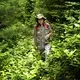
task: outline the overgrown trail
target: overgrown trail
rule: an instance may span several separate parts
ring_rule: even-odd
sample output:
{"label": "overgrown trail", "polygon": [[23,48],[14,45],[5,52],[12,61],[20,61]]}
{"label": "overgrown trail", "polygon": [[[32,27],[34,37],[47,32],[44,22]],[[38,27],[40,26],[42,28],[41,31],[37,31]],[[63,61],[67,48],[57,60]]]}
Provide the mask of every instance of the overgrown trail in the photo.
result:
{"label": "overgrown trail", "polygon": [[[80,37],[80,1],[78,0],[74,1],[76,0],[42,0],[44,1],[36,0],[0,0],[0,80],[80,80]],[[34,50],[33,33],[33,25],[36,24],[35,17],[37,13],[41,13],[45,15],[47,19],[50,23],[53,31],[53,35],[51,43],[52,48],[51,49],[51,53],[47,61],[42,61],[39,52]]]}

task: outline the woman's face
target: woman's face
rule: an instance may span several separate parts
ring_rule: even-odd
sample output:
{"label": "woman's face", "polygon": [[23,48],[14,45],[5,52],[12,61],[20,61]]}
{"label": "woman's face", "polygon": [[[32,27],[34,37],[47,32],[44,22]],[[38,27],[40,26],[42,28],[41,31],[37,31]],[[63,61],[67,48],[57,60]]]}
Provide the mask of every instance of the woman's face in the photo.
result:
{"label": "woman's face", "polygon": [[44,22],[44,20],[42,19],[38,19],[38,22],[41,26]]}

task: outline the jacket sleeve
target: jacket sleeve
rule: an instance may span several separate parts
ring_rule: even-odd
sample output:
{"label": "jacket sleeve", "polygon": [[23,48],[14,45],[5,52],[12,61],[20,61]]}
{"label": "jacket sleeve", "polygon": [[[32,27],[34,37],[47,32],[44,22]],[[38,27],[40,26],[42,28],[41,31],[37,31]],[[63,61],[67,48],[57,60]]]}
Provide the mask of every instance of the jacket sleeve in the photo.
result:
{"label": "jacket sleeve", "polygon": [[46,36],[45,37],[46,40],[51,40],[52,34],[52,30],[50,24],[48,24],[48,32]]}

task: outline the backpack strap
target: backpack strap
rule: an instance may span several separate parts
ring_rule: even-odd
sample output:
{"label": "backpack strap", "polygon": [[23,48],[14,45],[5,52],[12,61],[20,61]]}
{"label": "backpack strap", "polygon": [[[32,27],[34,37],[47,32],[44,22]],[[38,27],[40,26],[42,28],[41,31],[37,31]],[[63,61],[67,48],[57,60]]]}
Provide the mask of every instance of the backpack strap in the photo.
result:
{"label": "backpack strap", "polygon": [[49,26],[48,22],[47,24],[46,22],[44,25],[45,28],[48,28]]}
{"label": "backpack strap", "polygon": [[38,31],[38,25],[35,26],[36,31]]}
{"label": "backpack strap", "polygon": [[[46,22],[44,25],[45,28],[48,28],[49,26],[48,22],[47,24]],[[36,31],[38,31],[38,26],[39,28],[38,23],[35,27]]]}

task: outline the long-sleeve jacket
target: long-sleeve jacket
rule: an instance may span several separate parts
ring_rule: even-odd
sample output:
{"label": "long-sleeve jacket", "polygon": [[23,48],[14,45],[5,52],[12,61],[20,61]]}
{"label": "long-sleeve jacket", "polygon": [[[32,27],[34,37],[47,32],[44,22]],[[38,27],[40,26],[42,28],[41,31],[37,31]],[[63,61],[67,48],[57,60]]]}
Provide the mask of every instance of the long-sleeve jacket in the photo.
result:
{"label": "long-sleeve jacket", "polygon": [[[50,34],[51,34],[52,30],[49,24],[47,23],[44,24],[44,25],[37,25],[34,27],[34,42],[35,42],[35,45],[37,48],[43,48],[45,44],[49,42]],[[47,36],[48,36],[48,37]],[[47,37],[47,38],[46,38]]]}

